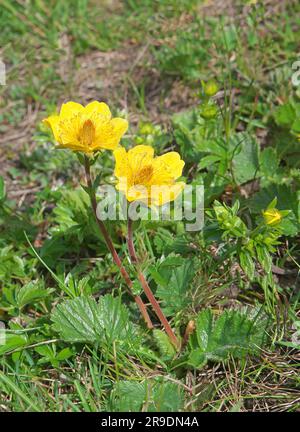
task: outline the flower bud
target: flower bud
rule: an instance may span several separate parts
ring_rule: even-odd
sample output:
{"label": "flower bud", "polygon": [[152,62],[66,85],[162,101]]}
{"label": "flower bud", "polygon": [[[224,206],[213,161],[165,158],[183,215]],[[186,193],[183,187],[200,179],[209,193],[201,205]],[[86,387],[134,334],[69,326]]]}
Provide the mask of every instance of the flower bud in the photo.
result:
{"label": "flower bud", "polygon": [[217,114],[218,111],[216,106],[214,105],[204,105],[201,109],[200,114],[202,118],[206,119],[206,120],[215,118]]}
{"label": "flower bud", "polygon": [[277,209],[275,208],[271,208],[264,211],[263,212],[263,217],[266,224],[269,225],[273,226],[278,224],[281,222],[282,216],[281,212]]}
{"label": "flower bud", "polygon": [[217,83],[213,80],[210,80],[205,83],[202,84],[203,88],[203,91],[206,96],[211,97],[215,95],[219,90]]}

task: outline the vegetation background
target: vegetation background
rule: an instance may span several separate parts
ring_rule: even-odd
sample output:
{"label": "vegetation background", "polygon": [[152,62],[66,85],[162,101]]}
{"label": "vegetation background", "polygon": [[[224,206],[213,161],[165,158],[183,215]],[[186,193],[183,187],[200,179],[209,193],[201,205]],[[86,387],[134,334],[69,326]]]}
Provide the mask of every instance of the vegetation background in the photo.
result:
{"label": "vegetation background", "polygon": [[[292,85],[292,64],[299,58],[300,6],[297,0],[236,1],[160,0],[89,1],[85,0],[0,0],[0,55],[6,66],[6,85],[0,87],[0,319],[8,329],[0,346],[0,411],[300,411],[299,230],[299,179],[300,88]],[[180,223],[141,223],[136,230],[136,242],[146,275],[178,335],[184,336],[186,327],[191,320],[197,327],[181,353],[175,353],[157,322],[155,332],[147,331],[133,302],[125,293],[117,271],[96,228],[86,194],[79,186],[84,177],[76,156],[70,152],[53,150],[52,138],[40,121],[69,99],[84,103],[94,100],[106,101],[116,114],[129,117],[130,128],[123,142],[128,146],[141,143],[153,145],[159,154],[175,148],[186,162],[184,175],[188,183],[205,185],[205,230],[191,236]],[[278,229],[270,227],[258,239],[256,229],[261,223],[261,212],[275,199],[277,209],[290,211]],[[130,270],[125,247],[126,226],[121,223],[110,223],[110,232]],[[94,168],[95,172],[101,170],[107,182],[113,183],[112,157],[105,153]],[[218,90],[211,98],[203,85],[212,79],[218,84]],[[101,320],[87,325],[92,312]]]}

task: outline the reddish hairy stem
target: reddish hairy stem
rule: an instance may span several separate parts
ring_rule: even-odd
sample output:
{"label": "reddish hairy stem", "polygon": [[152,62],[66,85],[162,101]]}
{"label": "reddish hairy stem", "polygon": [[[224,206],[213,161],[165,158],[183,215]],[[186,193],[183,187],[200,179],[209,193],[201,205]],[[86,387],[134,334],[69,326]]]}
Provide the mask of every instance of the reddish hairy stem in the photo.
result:
{"label": "reddish hairy stem", "polygon": [[[159,304],[154,296],[150,287],[142,272],[137,268],[138,273],[138,277],[140,281],[144,291],[156,314],[173,344],[177,348],[179,348],[179,342],[172,329],[167,319],[161,309]],[[133,227],[132,220],[128,217],[128,235],[127,240],[128,248],[132,263],[136,266],[140,263],[139,262],[135,249],[133,239]]]}
{"label": "reddish hairy stem", "polygon": [[133,295],[134,299],[137,304],[144,319],[149,329],[153,328],[152,322],[148,314],[147,309],[140,296],[134,296],[132,292],[132,288],[133,284],[126,270],[123,265],[119,256],[114,246],[110,236],[103,222],[97,218],[97,203],[90,172],[90,164],[89,160],[87,156],[85,156],[85,170],[87,185],[90,191],[90,197],[93,211],[96,221],[101,232],[103,236],[107,246],[111,253],[113,258],[121,273],[129,289],[129,294]]}

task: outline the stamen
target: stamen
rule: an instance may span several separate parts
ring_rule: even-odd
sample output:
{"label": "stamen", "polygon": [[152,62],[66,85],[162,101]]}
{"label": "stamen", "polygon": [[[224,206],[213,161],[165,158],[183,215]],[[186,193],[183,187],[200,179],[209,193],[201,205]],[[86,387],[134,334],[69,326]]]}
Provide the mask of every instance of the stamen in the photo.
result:
{"label": "stamen", "polygon": [[134,181],[134,184],[138,185],[139,184],[145,185],[145,184],[149,182],[153,174],[153,168],[151,165],[147,165],[143,167],[136,173]]}
{"label": "stamen", "polygon": [[93,122],[89,119],[85,121],[82,127],[82,129],[80,133],[80,141],[81,141],[83,145],[88,146],[88,147],[91,146],[95,138],[95,127],[93,123]]}

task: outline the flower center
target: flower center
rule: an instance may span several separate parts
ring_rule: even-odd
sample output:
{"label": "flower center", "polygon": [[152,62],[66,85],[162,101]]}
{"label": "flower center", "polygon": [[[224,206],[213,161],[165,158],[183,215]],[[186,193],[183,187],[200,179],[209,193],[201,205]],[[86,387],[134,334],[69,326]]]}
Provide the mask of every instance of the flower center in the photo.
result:
{"label": "flower center", "polygon": [[140,184],[144,185],[148,183],[150,180],[153,174],[153,169],[152,165],[147,165],[143,167],[136,173],[134,181],[134,184],[138,185]]}
{"label": "flower center", "polygon": [[81,130],[79,134],[79,141],[84,145],[89,147],[90,146],[91,146],[95,138],[95,127],[93,123],[90,119],[89,119],[84,122]]}

